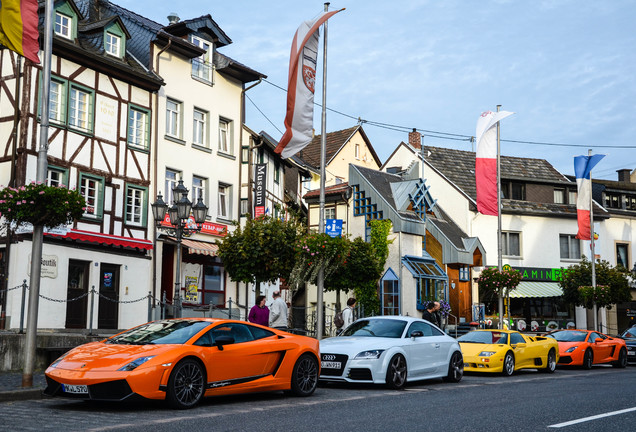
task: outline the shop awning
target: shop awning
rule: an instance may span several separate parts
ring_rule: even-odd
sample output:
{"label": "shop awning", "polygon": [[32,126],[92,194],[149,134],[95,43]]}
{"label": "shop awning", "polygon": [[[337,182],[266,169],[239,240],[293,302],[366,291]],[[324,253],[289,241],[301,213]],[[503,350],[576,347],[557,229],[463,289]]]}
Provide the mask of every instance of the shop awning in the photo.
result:
{"label": "shop awning", "polygon": [[216,244],[212,243],[198,241],[187,239],[182,239],[182,246],[187,247],[189,253],[199,254],[203,255],[216,256],[218,255],[218,247]]}
{"label": "shop awning", "polygon": [[557,282],[543,282],[521,281],[516,289],[510,292],[510,298],[550,297],[562,297],[563,292]]}
{"label": "shop awning", "polygon": [[64,235],[60,235],[49,233],[46,234],[54,237],[65,238],[101,244],[126,247],[136,248],[149,250],[153,248],[152,240],[139,239],[112,235],[81,230],[71,229]]}

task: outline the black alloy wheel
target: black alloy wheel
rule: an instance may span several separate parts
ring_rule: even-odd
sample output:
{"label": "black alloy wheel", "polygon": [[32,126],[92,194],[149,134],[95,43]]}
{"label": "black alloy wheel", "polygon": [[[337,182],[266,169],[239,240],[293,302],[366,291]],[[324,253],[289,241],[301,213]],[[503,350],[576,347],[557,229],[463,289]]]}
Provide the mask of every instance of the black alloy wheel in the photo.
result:
{"label": "black alloy wheel", "polygon": [[293,369],[291,381],[291,391],[294,395],[304,397],[309,396],[314,393],[318,383],[318,364],[316,359],[310,354],[303,354],[297,361]]}
{"label": "black alloy wheel", "polygon": [[204,393],[205,387],[205,377],[201,365],[196,361],[192,359],[185,359],[177,364],[169,378],[166,398],[170,406],[175,409],[186,409],[194,407],[201,399]]}
{"label": "black alloy wheel", "polygon": [[514,356],[511,352],[507,352],[505,356],[503,366],[502,374],[505,376],[510,376],[514,373],[515,367],[515,361]]}
{"label": "black alloy wheel", "polygon": [[464,371],[464,363],[462,354],[459,352],[454,352],[449,363],[448,375],[443,379],[447,382],[451,382],[456,383],[460,382],[463,377]]}
{"label": "black alloy wheel", "polygon": [[627,352],[625,348],[621,348],[618,359],[617,361],[612,363],[612,366],[618,368],[625,368],[627,365]]}
{"label": "black alloy wheel", "polygon": [[582,365],[584,369],[588,370],[592,368],[593,362],[593,355],[592,351],[588,348],[584,354],[583,365]]}
{"label": "black alloy wheel", "polygon": [[395,354],[391,359],[388,366],[385,381],[387,386],[391,389],[402,389],[406,383],[407,377],[407,366],[405,358],[400,354]]}
{"label": "black alloy wheel", "polygon": [[556,356],[554,349],[550,349],[550,350],[547,357],[546,367],[542,369],[543,372],[550,373],[554,373],[557,365]]}

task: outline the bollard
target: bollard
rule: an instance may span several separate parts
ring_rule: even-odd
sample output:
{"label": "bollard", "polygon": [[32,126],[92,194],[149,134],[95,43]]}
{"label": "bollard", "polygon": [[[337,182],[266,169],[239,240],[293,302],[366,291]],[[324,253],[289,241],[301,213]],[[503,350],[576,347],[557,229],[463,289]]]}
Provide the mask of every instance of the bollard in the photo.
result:
{"label": "bollard", "polygon": [[165,319],[165,308],[167,299],[166,296],[166,292],[164,291],[162,295],[161,308],[161,319]]}
{"label": "bollard", "polygon": [[23,327],[24,320],[25,300],[27,286],[26,281],[24,278],[23,283],[22,295],[21,306],[20,325],[20,329],[19,332],[21,335],[24,331],[24,325]]}
{"label": "bollard", "polygon": [[149,291],[148,298],[148,322],[152,321],[152,293],[153,292]]}
{"label": "bollard", "polygon": [[229,307],[229,316],[228,314],[229,319],[232,319],[232,301],[231,296],[228,301]]}
{"label": "bollard", "polygon": [[90,308],[89,335],[93,335],[93,322],[94,304],[94,300],[95,286],[93,285],[91,289],[90,304]]}

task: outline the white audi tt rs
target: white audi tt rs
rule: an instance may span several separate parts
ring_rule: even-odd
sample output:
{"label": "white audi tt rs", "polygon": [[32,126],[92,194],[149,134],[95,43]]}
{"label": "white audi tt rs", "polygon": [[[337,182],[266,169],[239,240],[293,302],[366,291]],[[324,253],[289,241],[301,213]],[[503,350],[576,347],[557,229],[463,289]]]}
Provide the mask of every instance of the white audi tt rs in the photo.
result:
{"label": "white audi tt rs", "polygon": [[320,380],[324,382],[341,382],[386,384],[389,388],[400,389],[408,382],[427,379],[442,378],[450,382],[458,382],[463,378],[464,366],[463,357],[459,345],[455,339],[447,335],[436,326],[422,319],[402,316],[380,316],[359,319],[346,328],[339,336],[321,340],[320,344],[321,362]]}

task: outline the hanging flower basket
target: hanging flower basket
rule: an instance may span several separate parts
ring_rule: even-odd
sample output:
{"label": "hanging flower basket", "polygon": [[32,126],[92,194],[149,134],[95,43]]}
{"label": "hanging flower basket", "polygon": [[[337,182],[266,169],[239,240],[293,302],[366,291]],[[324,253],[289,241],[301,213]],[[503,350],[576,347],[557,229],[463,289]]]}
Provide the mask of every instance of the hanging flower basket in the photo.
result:
{"label": "hanging flower basket", "polygon": [[32,183],[17,188],[7,187],[0,190],[0,213],[8,223],[14,223],[19,226],[28,223],[37,226],[41,225],[48,228],[52,228],[62,225],[66,225],[79,218],[83,215],[85,207],[85,198],[76,191],[61,187],[48,186],[42,183]]}
{"label": "hanging flower basket", "polygon": [[500,272],[497,268],[492,267],[484,269],[478,279],[478,285],[481,290],[493,291],[500,295],[504,295],[513,290],[516,289],[522,278],[521,273],[515,269],[509,268],[504,269]]}

